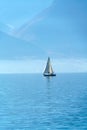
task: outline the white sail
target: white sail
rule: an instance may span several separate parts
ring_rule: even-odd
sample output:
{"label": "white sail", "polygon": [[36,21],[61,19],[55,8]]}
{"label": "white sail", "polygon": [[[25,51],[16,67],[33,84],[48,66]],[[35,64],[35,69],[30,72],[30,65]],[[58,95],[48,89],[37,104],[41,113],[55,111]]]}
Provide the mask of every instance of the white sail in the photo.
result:
{"label": "white sail", "polygon": [[48,59],[46,67],[44,73],[52,74],[53,72],[53,70],[51,64],[49,56]]}

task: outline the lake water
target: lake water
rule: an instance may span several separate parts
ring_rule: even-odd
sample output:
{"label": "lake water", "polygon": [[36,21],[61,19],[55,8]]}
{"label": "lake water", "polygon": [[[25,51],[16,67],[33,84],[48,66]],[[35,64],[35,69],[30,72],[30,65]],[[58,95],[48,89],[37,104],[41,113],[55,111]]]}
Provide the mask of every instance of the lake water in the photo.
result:
{"label": "lake water", "polygon": [[59,74],[58,73],[56,77],[51,77],[47,78],[40,74],[5,74],[1,74],[0,77],[0,130],[87,130],[87,74]]}

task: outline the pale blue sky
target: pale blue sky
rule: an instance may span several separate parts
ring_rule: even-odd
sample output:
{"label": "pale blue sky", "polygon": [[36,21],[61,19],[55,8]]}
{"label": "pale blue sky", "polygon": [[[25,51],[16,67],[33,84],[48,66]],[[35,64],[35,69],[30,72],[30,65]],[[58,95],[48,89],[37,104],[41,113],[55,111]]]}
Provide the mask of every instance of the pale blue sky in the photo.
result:
{"label": "pale blue sky", "polygon": [[11,24],[11,25],[16,27],[20,26],[26,22],[26,21],[31,19],[36,15],[42,11],[46,8],[47,8],[52,4],[53,0],[0,0],[0,22],[7,24]]}
{"label": "pale blue sky", "polygon": [[[43,60],[7,60],[9,61],[5,60],[0,60],[0,73],[43,73],[45,68],[46,64],[47,61]],[[56,60],[58,59],[55,60],[51,59],[52,64],[54,72],[59,73],[78,73],[87,72],[87,59],[60,59]]]}
{"label": "pale blue sky", "polygon": [[[54,71],[59,72],[87,72],[87,18],[87,0],[13,0],[15,1],[9,0],[0,0],[0,73],[10,73],[15,72],[13,73],[38,72],[42,72],[45,66],[48,55],[49,56],[54,60],[52,60]],[[37,57],[37,60],[30,60],[33,57]],[[23,59],[25,57],[28,59]]]}

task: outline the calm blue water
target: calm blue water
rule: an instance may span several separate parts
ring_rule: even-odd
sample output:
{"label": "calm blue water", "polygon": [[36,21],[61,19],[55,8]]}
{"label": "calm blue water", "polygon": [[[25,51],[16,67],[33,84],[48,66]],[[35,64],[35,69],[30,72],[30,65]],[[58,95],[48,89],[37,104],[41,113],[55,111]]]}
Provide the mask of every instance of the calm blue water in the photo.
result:
{"label": "calm blue water", "polygon": [[11,75],[6,75],[2,74],[4,75],[0,75],[0,130],[87,130],[87,74],[59,74],[55,77],[46,78],[41,75],[37,74],[29,74],[31,75],[25,74],[21,74],[15,75],[17,74]]}

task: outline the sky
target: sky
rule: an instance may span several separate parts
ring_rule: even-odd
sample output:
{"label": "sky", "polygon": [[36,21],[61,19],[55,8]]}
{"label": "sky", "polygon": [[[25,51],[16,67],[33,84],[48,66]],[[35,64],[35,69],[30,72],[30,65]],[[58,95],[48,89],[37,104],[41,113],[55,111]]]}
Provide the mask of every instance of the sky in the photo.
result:
{"label": "sky", "polygon": [[[15,60],[17,61],[13,60],[0,60],[0,71],[1,75],[3,73],[10,73],[8,74],[15,73],[43,73],[46,65],[46,60],[32,60],[28,59],[30,60]],[[52,66],[55,73],[85,73],[83,72],[87,73],[87,59],[57,59],[59,60],[55,59],[56,60],[52,59],[51,58],[52,64]]]}
{"label": "sky", "polygon": [[[74,1],[66,0],[13,0],[15,1],[9,0],[0,0],[0,48],[2,47],[1,51],[3,51],[3,53],[0,52],[0,73],[42,73],[44,70],[48,56],[51,56],[53,68],[55,72],[61,72],[59,73],[68,72],[87,72],[87,18],[87,0],[72,0]],[[29,43],[34,43],[37,47],[37,51],[35,52],[35,48],[31,46],[34,50],[35,54],[33,53],[35,56],[37,55],[39,59],[35,59],[29,58],[30,53],[28,53],[28,48],[31,53],[34,51],[30,51],[30,47],[29,45],[24,47],[24,45],[26,41]],[[45,50],[47,54],[43,60],[39,58],[40,55],[42,50]],[[10,58],[5,59],[2,55],[2,54],[6,55],[5,54],[4,52],[9,53]],[[15,60],[13,59],[9,59],[13,56],[13,52],[15,56],[18,56]],[[36,52],[38,51],[38,47],[42,49],[38,55],[37,54]],[[3,33],[3,39],[2,36],[2,32],[6,32],[4,33],[6,34]],[[27,59],[23,59],[23,58],[24,57],[27,57]],[[16,33],[12,34],[14,30]],[[14,39],[16,38],[14,37],[18,38],[20,39]],[[21,43],[19,46],[19,42]],[[23,54],[21,54],[22,52],[23,50]],[[20,55],[23,56],[19,57]],[[15,45],[12,44],[14,43]],[[19,52],[17,51],[20,50]]]}
{"label": "sky", "polygon": [[14,0],[16,1],[8,0],[0,0],[0,22],[1,22],[8,25],[15,27],[17,27],[21,25],[28,20],[32,19],[33,17],[42,11],[46,8],[47,8],[52,4],[53,0]]}
{"label": "sky", "polygon": [[28,21],[20,27],[17,31],[16,35],[25,40],[29,41],[38,45],[41,47],[48,53],[50,52],[51,56],[56,55],[62,55],[73,57],[87,57],[87,17],[87,1],[83,0],[73,0],[73,2],[72,2],[68,0],[55,0],[51,5],[51,6],[35,17],[32,20]]}

